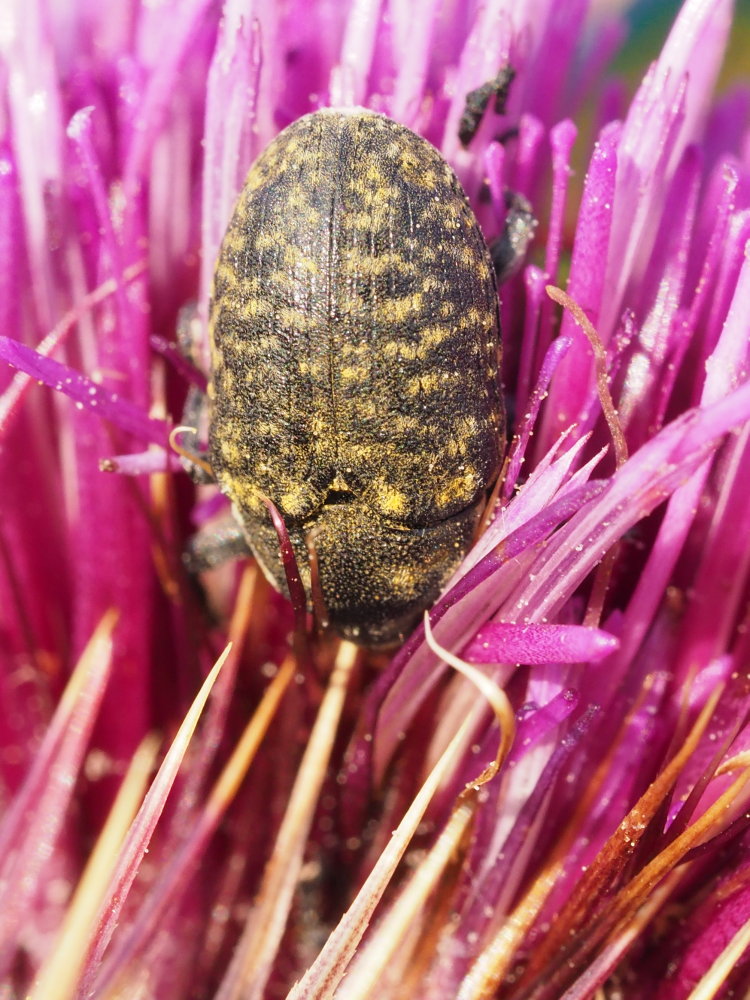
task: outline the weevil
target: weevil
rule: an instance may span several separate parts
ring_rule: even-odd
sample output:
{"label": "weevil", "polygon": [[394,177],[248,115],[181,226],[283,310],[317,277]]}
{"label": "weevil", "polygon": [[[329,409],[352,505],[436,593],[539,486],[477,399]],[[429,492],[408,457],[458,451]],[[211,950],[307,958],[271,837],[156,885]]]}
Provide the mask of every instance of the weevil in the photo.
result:
{"label": "weevil", "polygon": [[216,481],[230,500],[243,539],[276,589],[286,591],[277,535],[262,497],[272,500],[286,524],[308,598],[312,602],[311,550],[328,623],[342,636],[372,647],[400,641],[443,586],[465,554],[500,468],[504,442],[504,407],[499,379],[500,351],[499,304],[492,260],[480,228],[455,173],[431,143],[381,114],[361,109],[317,111],[292,123],[274,139],[251,168],[220,249],[210,304],[209,463]]}

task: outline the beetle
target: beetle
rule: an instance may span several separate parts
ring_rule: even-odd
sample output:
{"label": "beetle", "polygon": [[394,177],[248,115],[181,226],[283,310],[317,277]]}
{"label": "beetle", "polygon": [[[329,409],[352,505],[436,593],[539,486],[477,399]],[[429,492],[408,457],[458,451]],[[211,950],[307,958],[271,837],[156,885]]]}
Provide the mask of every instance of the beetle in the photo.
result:
{"label": "beetle", "polygon": [[322,109],[294,121],[273,140],[250,170],[219,251],[210,304],[209,462],[221,490],[228,496],[245,541],[274,587],[287,591],[277,537],[263,497],[271,498],[285,522],[311,607],[311,548],[315,551],[321,593],[329,623],[341,636],[370,647],[400,641],[453,573],[468,548],[500,468],[504,443],[504,407],[498,373],[501,353],[497,286],[489,249],[455,172],[429,142],[380,113],[359,109]]}

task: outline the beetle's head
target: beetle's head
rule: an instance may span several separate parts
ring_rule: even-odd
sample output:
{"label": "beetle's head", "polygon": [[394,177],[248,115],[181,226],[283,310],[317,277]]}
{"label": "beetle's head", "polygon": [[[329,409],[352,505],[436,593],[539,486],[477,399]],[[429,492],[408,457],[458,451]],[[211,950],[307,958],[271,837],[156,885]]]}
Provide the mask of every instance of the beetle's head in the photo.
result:
{"label": "beetle's head", "polygon": [[[484,505],[484,496],[472,506],[454,516],[425,527],[402,527],[386,520],[363,501],[350,495],[343,495],[328,502],[304,524],[286,523],[310,604],[312,608],[309,550],[315,553],[320,593],[330,627],[344,638],[368,647],[387,646],[402,641],[443,587],[467,549]],[[249,541],[267,577],[277,589],[287,592],[277,538],[269,518],[260,524],[255,516],[243,510],[241,518]]]}

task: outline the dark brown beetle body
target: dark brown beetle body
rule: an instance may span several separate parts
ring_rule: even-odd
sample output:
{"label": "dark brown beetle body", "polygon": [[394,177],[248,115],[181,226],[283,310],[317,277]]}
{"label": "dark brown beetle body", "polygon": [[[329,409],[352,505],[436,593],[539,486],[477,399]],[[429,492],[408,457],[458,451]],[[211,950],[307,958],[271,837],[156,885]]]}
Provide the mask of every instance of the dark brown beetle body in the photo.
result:
{"label": "dark brown beetle body", "polygon": [[252,550],[275,587],[285,590],[277,537],[258,491],[274,501],[286,523],[308,595],[310,591],[308,544],[317,552],[321,592],[331,624],[342,636],[373,646],[399,640],[438,593],[467,549],[500,465],[505,416],[498,379],[499,326],[496,284],[486,244],[456,175],[430,143],[382,115],[358,109],[320,111],[294,122],[275,139],[251,169],[223,243],[215,275],[211,313],[210,462],[222,489],[231,499]]}

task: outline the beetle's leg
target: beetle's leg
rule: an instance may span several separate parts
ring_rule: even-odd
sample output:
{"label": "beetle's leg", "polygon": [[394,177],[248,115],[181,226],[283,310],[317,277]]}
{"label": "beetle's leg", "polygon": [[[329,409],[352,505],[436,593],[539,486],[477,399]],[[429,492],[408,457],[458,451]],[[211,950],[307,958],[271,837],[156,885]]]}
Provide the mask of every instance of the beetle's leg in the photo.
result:
{"label": "beetle's leg", "polygon": [[241,527],[232,515],[228,515],[213,527],[200,530],[190,538],[183,553],[183,563],[188,572],[195,574],[214,568],[227,560],[250,556],[250,550]]}
{"label": "beetle's leg", "polygon": [[177,318],[176,331],[177,346],[181,354],[199,371],[203,371],[202,353],[203,329],[199,316],[197,302],[190,302],[180,308]]}
{"label": "beetle's leg", "polygon": [[[196,484],[203,485],[215,482],[215,478],[210,471],[210,461],[207,447],[202,442],[207,438],[208,419],[206,395],[196,385],[191,385],[186,396],[181,422],[183,427],[194,429],[195,433],[193,440],[188,439],[184,444],[187,454],[181,454],[181,464]],[[178,315],[176,335],[179,351],[196,369],[201,370],[201,360],[202,327],[199,318],[196,303],[191,303],[182,307]],[[190,455],[194,455],[196,460],[191,462]]]}
{"label": "beetle's leg", "polygon": [[516,192],[506,191],[505,199],[508,210],[502,234],[489,245],[490,252],[498,283],[502,284],[516,273],[523,262],[529,245],[533,237],[537,224],[530,204],[524,196]]}
{"label": "beetle's leg", "polygon": [[[192,441],[188,438],[185,449],[188,454],[181,454],[181,462],[185,470],[197,485],[205,485],[216,481],[214,476],[210,469],[210,461],[208,448],[200,442],[207,429],[207,402],[206,395],[195,386],[191,386],[186,397],[182,418],[182,426],[187,434],[189,428],[195,432]],[[195,456],[195,461],[191,460],[191,455]]]}
{"label": "beetle's leg", "polygon": [[[229,514],[212,527],[200,529],[189,538],[182,555],[183,565],[192,576],[211,569],[229,560],[249,556],[251,553],[240,524]],[[181,420],[187,438],[184,442],[185,454],[181,454],[181,464],[196,484],[203,485],[217,482],[210,468],[209,450],[205,444],[208,434],[208,415],[207,396],[197,385],[190,385],[186,397]],[[190,303],[181,309],[178,316],[176,335],[179,350],[196,369],[202,370],[202,330],[196,303]],[[188,428],[194,432],[191,440]]]}

